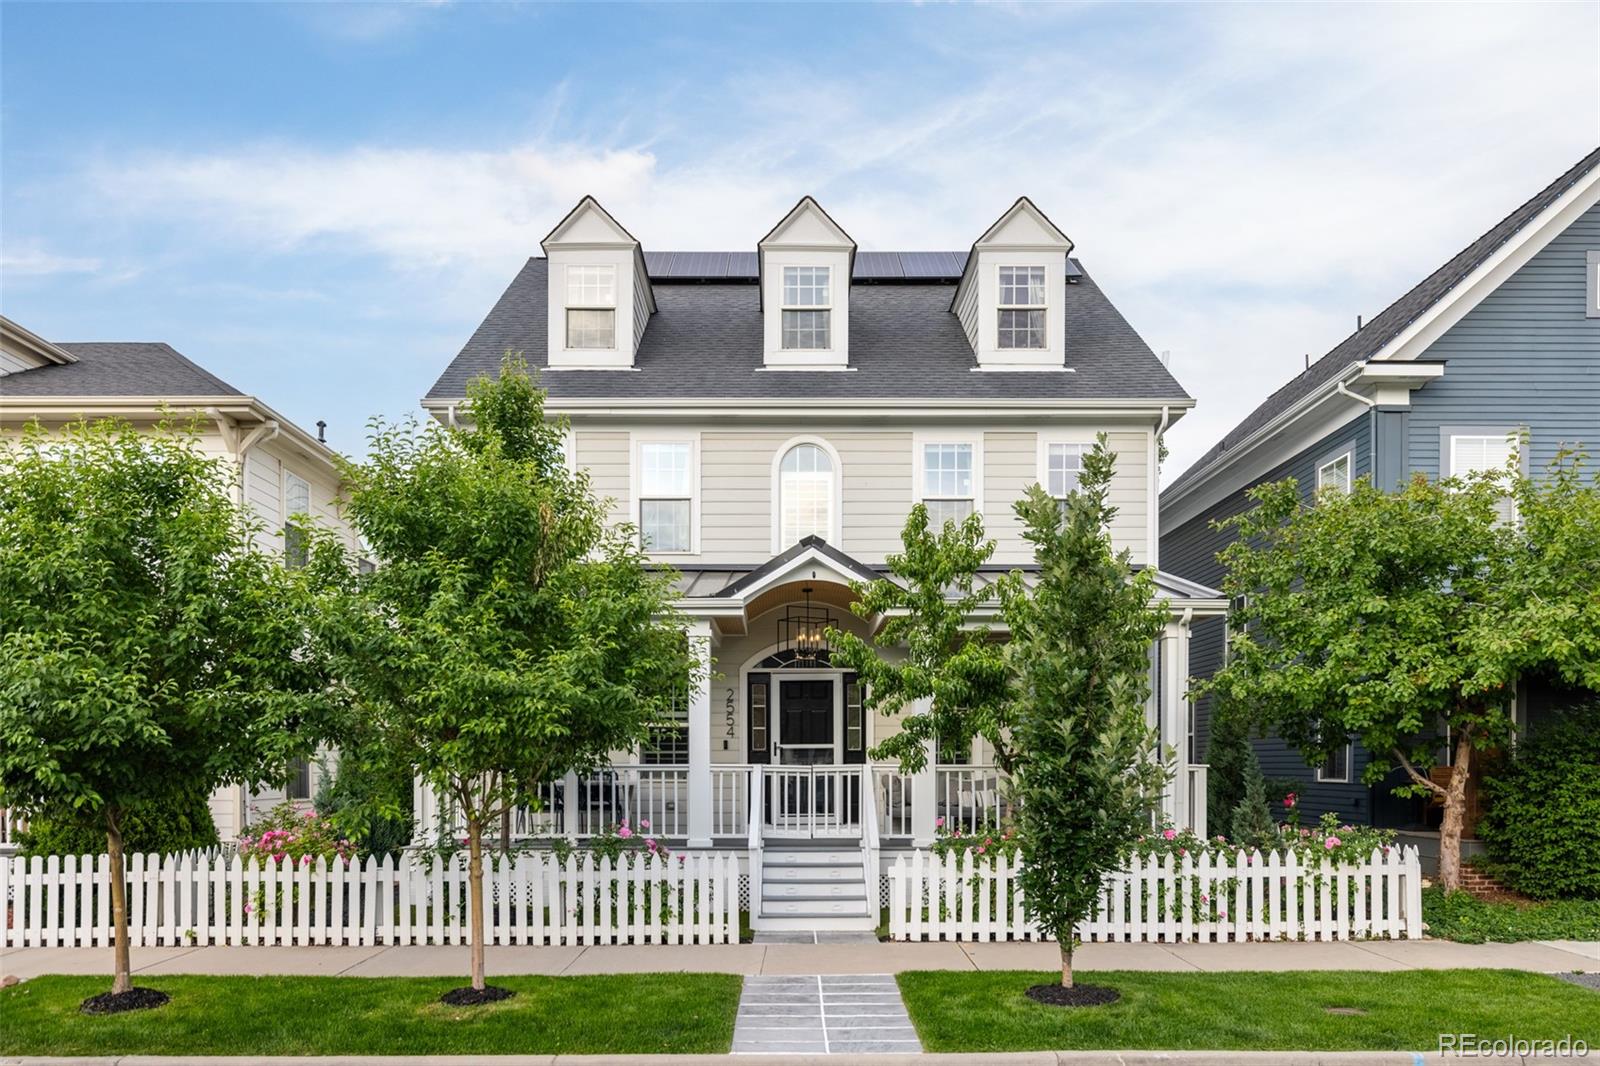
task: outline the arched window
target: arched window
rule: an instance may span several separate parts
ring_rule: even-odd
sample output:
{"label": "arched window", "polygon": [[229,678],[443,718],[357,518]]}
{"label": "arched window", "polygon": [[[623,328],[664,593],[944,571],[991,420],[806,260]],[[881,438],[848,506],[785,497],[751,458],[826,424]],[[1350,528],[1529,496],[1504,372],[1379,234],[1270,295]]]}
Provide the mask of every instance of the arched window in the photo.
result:
{"label": "arched window", "polygon": [[806,536],[815,535],[831,542],[835,541],[836,472],[834,460],[827,450],[815,443],[798,443],[783,453],[777,472],[777,525],[779,536],[778,551],[790,547]]}

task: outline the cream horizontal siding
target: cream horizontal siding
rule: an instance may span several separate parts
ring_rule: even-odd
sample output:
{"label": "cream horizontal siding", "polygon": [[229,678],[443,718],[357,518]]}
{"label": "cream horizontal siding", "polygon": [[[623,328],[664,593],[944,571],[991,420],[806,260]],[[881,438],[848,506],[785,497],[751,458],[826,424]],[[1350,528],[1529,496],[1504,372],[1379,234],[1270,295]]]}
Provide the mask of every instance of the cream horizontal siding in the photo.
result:
{"label": "cream horizontal siding", "polygon": [[798,435],[819,439],[832,446],[839,456],[842,504],[841,549],[865,561],[878,561],[899,546],[899,534],[910,504],[911,480],[910,432],[818,429],[808,433],[765,429],[721,432],[705,430],[701,436],[701,541],[703,558],[743,562],[758,561],[772,555],[773,465],[780,449]]}
{"label": "cream horizontal siding", "polygon": [[592,490],[599,498],[611,500],[610,520],[614,523],[630,522],[629,507],[630,480],[629,432],[622,431],[574,430],[575,456],[578,467],[589,472]]}
{"label": "cream horizontal siding", "polygon": [[1149,553],[1148,529],[1153,517],[1150,513],[1149,456],[1150,434],[1143,429],[1131,431],[1113,431],[1108,434],[1108,445],[1116,455],[1115,472],[1108,500],[1118,511],[1110,526],[1115,549],[1129,548],[1134,563],[1148,562]]}
{"label": "cream horizontal siding", "polygon": [[1032,557],[1029,547],[1022,538],[1022,527],[1013,506],[1039,478],[1037,467],[1037,433],[1028,432],[988,432],[984,438],[983,516],[986,532],[997,543],[993,562],[1012,564],[1026,562]]}

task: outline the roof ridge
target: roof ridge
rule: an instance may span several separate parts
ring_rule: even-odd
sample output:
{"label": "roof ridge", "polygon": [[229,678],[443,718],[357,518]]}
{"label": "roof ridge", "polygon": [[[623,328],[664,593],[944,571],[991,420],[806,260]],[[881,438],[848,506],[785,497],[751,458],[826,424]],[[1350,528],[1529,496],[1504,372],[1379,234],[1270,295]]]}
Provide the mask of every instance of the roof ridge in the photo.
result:
{"label": "roof ridge", "polygon": [[[1556,178],[1506,214],[1395,299],[1367,322],[1340,340],[1323,355],[1268,394],[1262,401],[1217,440],[1203,455],[1186,469],[1164,492],[1169,492],[1198,479],[1202,471],[1230,450],[1229,440],[1254,421],[1257,415],[1273,406],[1273,401],[1309,380],[1324,380],[1332,361],[1344,353],[1336,369],[1357,362],[1380,350],[1420,316],[1446,298],[1462,280],[1505,243],[1524,230],[1540,212],[1528,209],[1546,199],[1553,202],[1600,163],[1600,147],[1596,147]],[[1416,306],[1408,316],[1396,322],[1386,321],[1386,315],[1398,319],[1410,298],[1449,278],[1435,296]],[[1375,345],[1359,345],[1354,342],[1383,334]],[[1523,218],[1489,243],[1490,238],[1526,212]],[[1368,348],[1364,354],[1356,354],[1363,347]]]}

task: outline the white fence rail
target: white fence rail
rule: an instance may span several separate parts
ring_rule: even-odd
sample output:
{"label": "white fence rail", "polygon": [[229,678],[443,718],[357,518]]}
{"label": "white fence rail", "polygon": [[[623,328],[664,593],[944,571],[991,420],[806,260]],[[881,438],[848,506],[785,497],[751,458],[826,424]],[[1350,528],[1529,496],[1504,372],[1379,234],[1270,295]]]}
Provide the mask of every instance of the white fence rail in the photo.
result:
{"label": "white fence rail", "polygon": [[[1206,942],[1260,940],[1336,940],[1422,937],[1420,860],[1416,848],[1390,848],[1357,865],[1302,864],[1293,853],[1212,855],[1134,859],[1128,870],[1106,877],[1097,914],[1076,929],[1081,941]],[[891,940],[1046,940],[1027,917],[1016,867],[1002,856],[988,862],[968,852],[940,857],[921,851],[898,858],[889,873]]]}
{"label": "white fence rail", "polygon": [[[129,856],[126,873],[130,940],[132,945],[395,945],[468,943],[466,857],[437,858],[430,864],[412,856],[350,864],[322,859],[303,866],[192,854]],[[739,932],[739,863],[732,853],[697,851],[661,860],[635,853],[616,860],[575,852],[563,863],[550,853],[485,858],[485,943],[542,945],[737,943]],[[0,942],[5,947],[107,946],[112,942],[109,859],[103,855],[0,858],[0,897],[9,907]]]}

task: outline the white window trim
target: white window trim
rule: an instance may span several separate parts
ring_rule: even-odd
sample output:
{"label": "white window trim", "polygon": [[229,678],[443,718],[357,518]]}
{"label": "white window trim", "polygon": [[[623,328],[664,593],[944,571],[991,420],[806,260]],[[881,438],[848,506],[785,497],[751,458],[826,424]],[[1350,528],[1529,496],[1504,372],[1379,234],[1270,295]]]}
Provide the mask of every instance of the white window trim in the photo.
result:
{"label": "white window trim", "polygon": [[640,516],[640,454],[642,445],[648,443],[686,443],[690,445],[690,550],[683,552],[668,552],[648,549],[651,557],[680,558],[699,555],[701,551],[701,434],[699,430],[677,432],[667,431],[630,433],[629,456],[629,521],[635,528],[635,543],[641,543]]}
{"label": "white window trim", "polygon": [[[801,264],[792,263],[779,265],[779,300],[778,344],[782,351],[790,353],[823,353],[832,351],[836,324],[834,312],[834,270],[830,264]],[[783,345],[783,313],[789,311],[828,311],[828,346],[820,348],[788,348]],[[819,305],[791,305],[782,298],[787,291],[786,272],[792,269],[822,270],[827,272],[826,303]]]}
{"label": "white window trim", "polygon": [[[618,292],[621,284],[620,273],[614,264],[574,263],[565,265],[562,279],[565,293],[561,326],[562,332],[563,350],[577,353],[596,352],[616,352],[619,348],[618,337],[621,326]],[[613,315],[612,324],[613,338],[610,347],[571,347],[569,315],[574,310],[582,311],[586,310],[611,311]],[[612,299],[610,304],[590,303],[575,304],[571,302],[571,275],[574,270],[610,270],[612,278]]]}
{"label": "white window trim", "polygon": [[1329,457],[1317,465],[1316,476],[1316,490],[1320,493],[1327,483],[1324,476],[1325,471],[1334,466],[1342,460],[1346,463],[1346,493],[1352,488],[1355,480],[1353,450],[1348,450]]}
{"label": "white window trim", "polygon": [[824,438],[810,435],[800,435],[783,442],[776,450],[771,461],[770,486],[771,508],[771,549],[774,556],[794,545],[782,544],[781,464],[783,459],[795,446],[807,444],[815,445],[828,455],[834,470],[830,519],[831,528],[826,538],[828,545],[844,551],[842,540],[842,500],[843,466],[836,448]]}
{"label": "white window trim", "polygon": [[[1050,269],[1039,264],[999,262],[995,264],[995,301],[994,340],[995,350],[1000,353],[1048,351],[1050,346],[1051,305],[1050,300]],[[1000,343],[1000,312],[1013,310],[1040,311],[1044,317],[1042,344],[1031,347],[1003,347]],[[1045,302],[1041,304],[1010,304],[1002,302],[1003,284],[1001,280],[1001,271],[1009,269],[1042,270],[1044,277]]]}
{"label": "white window trim", "polygon": [[1353,768],[1353,740],[1347,739],[1344,745],[1345,753],[1345,773],[1339,777],[1328,776],[1326,769],[1327,761],[1317,766],[1315,773],[1315,780],[1320,783],[1330,783],[1347,784],[1351,783]]}
{"label": "white window trim", "polygon": [[[1061,444],[1082,446],[1086,452],[1092,449],[1097,442],[1095,433],[1050,433],[1042,432],[1037,435],[1036,454],[1036,481],[1049,495],[1049,450],[1051,445]],[[1052,494],[1052,498],[1063,499],[1065,497],[1056,497]]]}
{"label": "white window trim", "polygon": [[973,460],[973,492],[974,514],[984,515],[984,434],[980,432],[954,432],[939,430],[914,431],[912,445],[913,457],[913,472],[911,499],[913,505],[932,499],[956,499],[965,497],[928,497],[924,495],[925,465],[924,446],[932,444],[964,444],[972,446]]}

